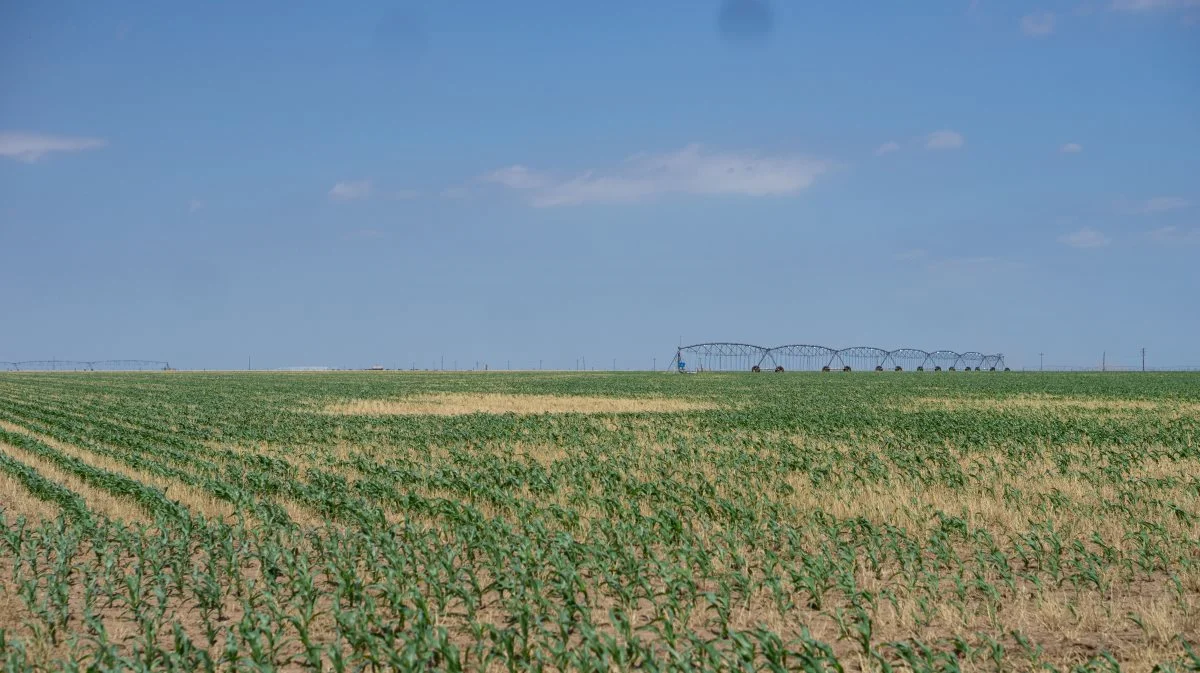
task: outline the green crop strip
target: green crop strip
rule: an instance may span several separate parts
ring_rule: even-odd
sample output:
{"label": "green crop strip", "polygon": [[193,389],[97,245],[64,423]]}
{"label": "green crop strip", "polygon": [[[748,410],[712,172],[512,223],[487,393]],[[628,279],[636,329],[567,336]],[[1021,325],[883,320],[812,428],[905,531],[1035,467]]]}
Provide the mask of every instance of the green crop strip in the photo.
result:
{"label": "green crop strip", "polygon": [[0,429],[0,442],[23,449],[60,467],[78,477],[85,482],[105,490],[115,495],[128,498],[148,511],[174,519],[189,520],[189,513],[176,503],[170,500],[160,491],[123,476],[93,467],[77,459],[62,453],[34,438],[27,435],[14,433]]}
{"label": "green crop strip", "polygon": [[0,453],[0,469],[22,482],[30,492],[39,499],[56,503],[70,516],[85,523],[91,520],[91,515],[82,499],[75,493],[43,477],[30,467],[3,453]]}

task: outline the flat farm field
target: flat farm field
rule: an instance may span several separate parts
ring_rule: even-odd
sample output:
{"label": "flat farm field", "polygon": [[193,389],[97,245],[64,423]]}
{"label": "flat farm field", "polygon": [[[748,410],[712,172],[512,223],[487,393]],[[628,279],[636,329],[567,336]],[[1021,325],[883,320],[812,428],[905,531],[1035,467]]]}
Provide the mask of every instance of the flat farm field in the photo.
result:
{"label": "flat farm field", "polygon": [[0,659],[6,670],[110,670],[785,671],[1197,670],[1200,664],[1200,378],[1197,374],[870,373],[704,374],[594,373],[162,373],[0,374]]}

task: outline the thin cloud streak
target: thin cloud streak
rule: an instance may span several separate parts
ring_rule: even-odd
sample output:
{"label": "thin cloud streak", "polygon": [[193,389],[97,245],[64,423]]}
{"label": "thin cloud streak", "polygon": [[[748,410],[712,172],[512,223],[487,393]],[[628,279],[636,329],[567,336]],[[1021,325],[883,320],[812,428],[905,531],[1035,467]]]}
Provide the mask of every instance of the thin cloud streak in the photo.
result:
{"label": "thin cloud streak", "polygon": [[1193,244],[1200,244],[1200,227],[1196,227],[1186,228],[1172,225],[1158,228],[1150,232],[1150,238],[1156,242],[1174,244],[1178,243]]}
{"label": "thin cloud streak", "polygon": [[1094,248],[1107,246],[1112,241],[1109,237],[1101,232],[1088,227],[1084,227],[1076,231],[1058,237],[1060,242],[1071,247],[1080,248]]}
{"label": "thin cloud streak", "polygon": [[1141,210],[1145,214],[1156,214],[1184,208],[1190,206],[1190,202],[1183,198],[1179,197],[1153,197],[1146,201]]}
{"label": "thin cloud streak", "polygon": [[372,181],[361,181],[338,182],[329,190],[328,195],[330,199],[341,201],[364,199],[370,195],[372,188]]}
{"label": "thin cloud streak", "polygon": [[0,132],[0,156],[6,157],[27,163],[33,163],[49,154],[57,152],[77,152],[102,148],[108,144],[105,139],[98,138],[63,136],[21,131]]}
{"label": "thin cloud streak", "polygon": [[794,194],[810,187],[817,177],[831,170],[831,164],[825,161],[801,156],[766,156],[751,152],[712,152],[697,144],[691,144],[677,151],[657,154],[643,153],[632,156],[615,168],[607,171],[592,170],[572,178],[563,179],[518,165],[500,169],[480,177],[481,181],[529,193],[531,206],[540,207],[568,206],[596,203],[632,203],[670,194],[760,197]]}
{"label": "thin cloud streak", "polygon": [[1200,7],[1200,0],[1113,0],[1111,7],[1114,11],[1137,13],[1165,10],[1182,9],[1192,7]]}
{"label": "thin cloud streak", "polygon": [[1046,37],[1054,32],[1055,22],[1055,15],[1051,12],[1040,12],[1024,16],[1021,21],[1021,29],[1023,34],[1029,37]]}
{"label": "thin cloud streak", "polygon": [[965,138],[961,133],[951,130],[939,130],[927,135],[926,148],[932,150],[953,150],[962,148],[965,143]]}
{"label": "thin cloud streak", "polygon": [[534,172],[522,165],[515,165],[496,170],[482,177],[482,181],[495,183],[513,189],[536,189],[546,185],[547,178]]}
{"label": "thin cloud streak", "polygon": [[877,148],[875,152],[875,156],[883,156],[883,155],[898,151],[901,149],[899,143],[892,141],[888,141]]}

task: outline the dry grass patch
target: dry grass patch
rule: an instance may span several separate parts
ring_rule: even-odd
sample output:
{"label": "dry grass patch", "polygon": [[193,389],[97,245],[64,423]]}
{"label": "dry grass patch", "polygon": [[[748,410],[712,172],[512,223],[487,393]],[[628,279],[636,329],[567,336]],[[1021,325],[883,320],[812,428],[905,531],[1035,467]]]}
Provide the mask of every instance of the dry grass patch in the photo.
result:
{"label": "dry grass patch", "polygon": [[619,398],[588,396],[525,395],[489,393],[469,394],[461,393],[423,395],[399,399],[352,400],[325,406],[321,411],[326,414],[359,416],[426,415],[452,416],[475,414],[509,414],[526,415],[578,413],[589,414],[642,413],[666,413],[712,409],[714,404],[679,399],[659,398]]}
{"label": "dry grass patch", "polygon": [[506,449],[511,455],[536,462],[544,467],[549,467],[557,462],[568,458],[570,454],[560,445],[544,443],[530,443],[517,441],[506,447],[502,447],[502,451]]}
{"label": "dry grass patch", "polygon": [[[310,469],[317,469],[344,477],[351,485],[361,477],[357,470],[345,465],[334,464],[332,459],[347,460],[353,455],[354,445],[340,442],[331,448],[308,446],[297,447],[271,444],[265,441],[238,443],[221,440],[212,440],[201,442],[207,447],[216,451],[265,456],[282,461],[294,468],[296,479],[307,480]],[[296,523],[306,527],[321,527],[328,521],[328,517],[297,501],[281,496],[263,497],[280,505]]]}
{"label": "dry grass patch", "polygon": [[1078,410],[1115,412],[1113,411],[1200,412],[1200,404],[1170,400],[1143,400],[1100,398],[1081,398],[1033,394],[996,398],[954,398],[920,397],[907,400],[896,406],[907,411],[940,410],[977,410],[1000,411],[1025,410],[1073,411]]}
{"label": "dry grass patch", "polygon": [[[1158,510],[1147,509],[1148,505],[1129,504],[1130,512],[1124,516],[1102,515],[1106,505],[1116,506],[1125,502],[1117,485],[1105,484],[1098,486],[1078,477],[1031,471],[1015,473],[993,472],[982,482],[973,482],[961,487],[903,482],[822,486],[813,486],[807,473],[791,473],[784,481],[795,490],[782,500],[804,516],[818,509],[842,519],[862,517],[878,524],[888,524],[914,530],[924,530],[937,523],[932,513],[939,512],[962,517],[974,525],[1001,536],[1017,535],[1046,520],[1044,505],[1046,497],[1059,498],[1064,504],[1052,513],[1053,520],[1064,534],[1085,539],[1095,534],[1114,546],[1123,550],[1133,544],[1127,536],[1131,517],[1158,517]],[[1169,502],[1193,517],[1200,517],[1200,497],[1184,483],[1172,488],[1160,487],[1155,494],[1157,499]],[[1159,523],[1169,535],[1190,539],[1200,535],[1200,523],[1178,517],[1163,517]],[[1199,461],[1181,461],[1170,468],[1155,464],[1152,469],[1157,472],[1175,476],[1199,473]],[[1006,488],[1022,493],[1018,500],[1005,499]]]}
{"label": "dry grass patch", "polygon": [[[814,486],[809,472],[799,471],[780,475],[792,492],[779,500],[803,516],[819,509],[841,519],[863,517],[873,522],[922,531],[936,524],[935,511],[957,516],[1000,537],[1022,534],[1049,517],[1065,536],[1087,540],[1094,534],[1116,548],[1127,550],[1135,543],[1127,534],[1138,519],[1157,522],[1171,538],[1196,539],[1200,536],[1200,496],[1189,479],[1200,472],[1200,459],[1187,457],[1176,460],[1148,458],[1127,467],[1123,479],[1115,481],[1101,471],[1107,464],[1094,448],[1087,445],[1068,445],[1055,448],[1055,452],[1074,458],[1067,474],[1048,454],[1020,461],[999,453],[955,455],[954,459],[968,476],[965,485],[927,484],[917,479],[895,479],[874,483],[833,480]],[[850,450],[846,445],[796,435],[791,440],[799,446],[815,447],[849,460]],[[1179,515],[1172,515],[1163,503],[1179,509]],[[1148,480],[1164,480],[1164,483],[1142,484]],[[1047,514],[1047,502],[1056,503]]]}
{"label": "dry grass patch", "polygon": [[24,484],[7,474],[0,473],[0,510],[10,522],[21,515],[31,520],[53,519],[59,512],[59,508],[56,504],[38,499],[29,493]]}
{"label": "dry grass patch", "polygon": [[36,470],[41,476],[62,486],[78,494],[84,501],[89,510],[115,520],[119,519],[127,521],[149,524],[154,520],[137,504],[129,502],[100,489],[92,487],[73,475],[59,468],[55,465],[25,450],[0,442],[0,451]]}
{"label": "dry grass patch", "polygon": [[193,512],[210,519],[221,520],[230,523],[236,521],[236,511],[233,505],[219,499],[203,490],[180,481],[135,469],[109,457],[97,454],[8,422],[0,421],[0,428],[11,432],[30,436],[59,451],[91,466],[128,477],[137,481],[157,487],[163,490],[167,497],[180,503]]}

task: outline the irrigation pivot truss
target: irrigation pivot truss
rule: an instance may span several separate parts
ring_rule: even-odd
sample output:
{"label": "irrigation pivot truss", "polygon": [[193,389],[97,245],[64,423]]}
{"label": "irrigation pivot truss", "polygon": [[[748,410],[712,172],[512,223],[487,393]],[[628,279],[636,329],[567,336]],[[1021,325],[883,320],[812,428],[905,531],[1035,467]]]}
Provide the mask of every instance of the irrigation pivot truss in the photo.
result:
{"label": "irrigation pivot truss", "polygon": [[678,347],[670,369],[678,371],[833,371],[879,371],[1006,370],[1003,354],[986,355],[977,351],[960,352],[945,350],[928,351],[912,348],[890,350],[869,346],[857,346],[837,349],[826,346],[807,344],[793,344],[771,347],[729,342],[711,342]]}
{"label": "irrigation pivot truss", "polygon": [[16,362],[0,361],[0,371],[154,371],[171,369],[169,363],[164,361],[142,360],[110,360],[88,361],[62,360],[37,360]]}

